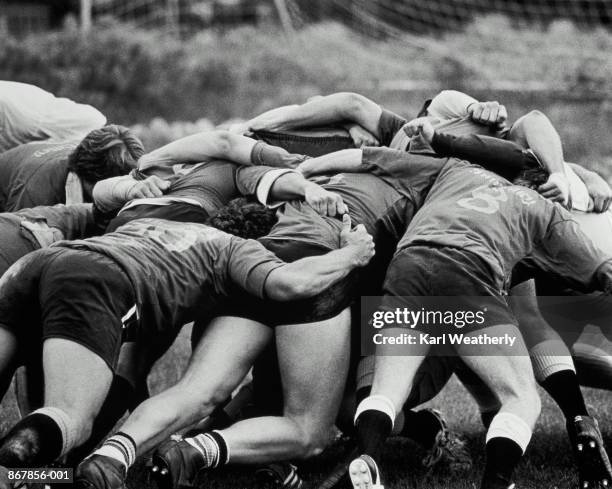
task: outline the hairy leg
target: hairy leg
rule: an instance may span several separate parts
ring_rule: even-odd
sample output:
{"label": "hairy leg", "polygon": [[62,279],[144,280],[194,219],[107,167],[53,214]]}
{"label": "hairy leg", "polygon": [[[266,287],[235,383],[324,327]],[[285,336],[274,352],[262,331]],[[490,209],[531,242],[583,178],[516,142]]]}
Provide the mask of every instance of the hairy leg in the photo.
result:
{"label": "hairy leg", "polygon": [[263,463],[286,459],[305,458],[318,454],[328,444],[341,400],[348,368],[349,354],[350,313],[347,309],[334,318],[316,323],[276,327],[276,337],[284,400],[284,415],[280,417],[263,417],[242,421],[221,432],[230,450],[232,463]]}
{"label": "hairy leg", "polygon": [[230,317],[220,317],[214,319],[209,325],[198,344],[182,379],[174,386],[142,403],[123,424],[121,431],[131,436],[136,444],[139,453],[145,453],[173,433],[210,414],[217,405],[225,400],[240,383],[248,372],[257,356],[265,347],[272,337],[272,330],[262,324],[242,318]]}

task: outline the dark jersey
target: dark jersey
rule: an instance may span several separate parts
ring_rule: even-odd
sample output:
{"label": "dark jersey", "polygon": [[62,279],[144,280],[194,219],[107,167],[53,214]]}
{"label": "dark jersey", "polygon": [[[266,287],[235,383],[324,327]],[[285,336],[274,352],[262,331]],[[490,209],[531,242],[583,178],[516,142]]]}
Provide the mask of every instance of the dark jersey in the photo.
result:
{"label": "dark jersey", "polygon": [[92,204],[82,204],[68,205],[59,204],[55,206],[43,206],[30,209],[25,209],[12,213],[0,213],[0,276],[16,261],[24,255],[42,247],[48,246],[53,242],[66,239],[82,239],[97,234],[100,230],[95,224],[93,216]]}
{"label": "dark jersey", "polygon": [[66,201],[65,187],[68,174],[68,157],[75,147],[77,143],[67,142],[61,143],[33,142],[16,147],[0,155],[0,211],[7,212],[13,212],[20,209],[44,205],[55,205]]}
{"label": "dark jersey", "polygon": [[607,259],[580,230],[577,224],[566,210],[540,196],[537,192],[518,186],[479,166],[463,161],[450,160],[441,171],[420,209],[413,218],[405,235],[398,245],[398,250],[415,245],[460,248],[474,253],[486,262],[500,291],[507,288],[512,271],[516,264],[526,259],[536,268],[555,275],[566,282],[581,289],[589,288],[596,271]]}
{"label": "dark jersey", "polygon": [[[169,189],[165,192],[164,197],[169,198],[178,198],[187,199],[196,202],[210,214],[212,214],[225,205],[232,199],[238,196],[238,191],[236,187],[235,176],[237,165],[223,160],[216,160],[209,162],[202,163],[195,165],[184,165],[184,169],[166,178],[171,182]],[[143,179],[155,173],[155,171],[148,171],[144,173],[134,172],[134,176],[139,179]]]}
{"label": "dark jersey", "polygon": [[256,241],[242,239],[201,224],[183,223],[152,219],[141,219],[125,224],[112,233],[91,239],[57,243],[53,246],[90,250],[106,255],[118,263],[129,277],[137,297],[140,321],[145,334],[174,335],[183,325],[212,310],[229,294],[230,286],[236,285],[251,295],[263,298],[265,282],[270,272],[284,263]]}

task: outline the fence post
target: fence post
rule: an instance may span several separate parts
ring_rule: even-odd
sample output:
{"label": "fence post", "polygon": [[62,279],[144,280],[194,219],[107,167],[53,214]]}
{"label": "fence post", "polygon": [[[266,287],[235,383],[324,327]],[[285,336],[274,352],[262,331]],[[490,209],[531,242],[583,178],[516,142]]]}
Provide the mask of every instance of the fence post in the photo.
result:
{"label": "fence post", "polygon": [[92,23],[92,0],[80,0],[80,23],[82,32],[86,33],[91,29]]}

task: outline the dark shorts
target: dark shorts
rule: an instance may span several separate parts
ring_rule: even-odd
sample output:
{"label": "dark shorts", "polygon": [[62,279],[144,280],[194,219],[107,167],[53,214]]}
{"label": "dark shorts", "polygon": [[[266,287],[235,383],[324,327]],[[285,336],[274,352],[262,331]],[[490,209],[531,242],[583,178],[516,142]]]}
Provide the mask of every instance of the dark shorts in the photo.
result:
{"label": "dark shorts", "polygon": [[[505,297],[496,285],[496,275],[483,259],[473,253],[458,248],[419,246],[408,246],[397,252],[388,269],[383,291],[382,307],[386,310],[406,307],[415,311],[436,306],[452,312],[461,311],[485,311],[483,324],[472,323],[464,328],[464,332],[470,332],[501,324],[518,324],[509,308]],[[431,326],[420,323],[413,329],[431,333]],[[457,332],[454,325],[450,325],[449,332]]]}
{"label": "dark shorts", "polygon": [[[319,294],[311,298],[287,302],[275,301],[255,298],[238,289],[233,290],[227,295],[232,298],[215,310],[213,316],[235,316],[254,320],[271,327],[282,325],[308,323],[322,321],[335,317],[352,303],[356,295],[359,280],[356,272],[352,272],[346,277]],[[291,262],[304,257],[321,255],[327,253],[328,249],[295,240],[271,240],[259,239],[261,243],[284,261]],[[196,323],[193,337],[196,342],[201,334],[201,329],[206,326],[212,317],[202,319]]]}
{"label": "dark shorts", "polygon": [[5,273],[8,268],[20,258],[40,247],[37,243],[36,239],[32,236],[28,237],[21,228],[19,223],[11,219],[4,219],[0,217],[0,277]]}
{"label": "dark shorts", "polygon": [[178,202],[168,205],[160,206],[158,205],[144,204],[127,209],[115,217],[106,228],[106,232],[112,232],[122,225],[137,219],[150,218],[164,219],[179,222],[205,223],[209,220],[209,215],[206,210],[196,205]]}
{"label": "dark shorts", "polygon": [[280,147],[292,153],[316,157],[345,149],[355,148],[354,143],[348,132],[343,129],[333,128],[311,128],[313,129],[296,130],[280,132],[266,131],[255,131],[252,138],[263,141],[271,145]]}
{"label": "dark shorts", "polygon": [[93,252],[52,247],[36,251],[20,261],[0,283],[0,326],[14,333],[27,352],[28,347],[39,348],[40,342],[52,338],[63,338],[84,346],[104,360],[114,372],[121,345],[131,322],[135,320],[135,295],[128,277],[114,261],[104,255]]}

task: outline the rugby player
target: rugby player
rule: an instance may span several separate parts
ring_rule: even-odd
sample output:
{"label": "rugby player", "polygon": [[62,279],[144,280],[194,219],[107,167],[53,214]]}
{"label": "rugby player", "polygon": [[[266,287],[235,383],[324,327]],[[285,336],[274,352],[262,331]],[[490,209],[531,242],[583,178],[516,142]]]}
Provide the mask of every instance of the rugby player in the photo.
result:
{"label": "rugby player", "polygon": [[[609,186],[596,174],[574,164],[565,164],[559,135],[547,117],[539,111],[533,111],[518,119],[510,128],[506,127],[507,115],[505,107],[496,102],[480,102],[460,92],[445,90],[426,103],[420,114],[426,116],[438,131],[453,134],[486,134],[512,140],[531,150],[551,174],[538,190],[544,196],[570,205],[574,211],[574,217],[588,235],[605,250],[610,239],[602,237],[602,230],[610,230],[610,217],[607,213],[599,217],[585,211],[603,212],[608,208],[612,194]],[[588,412],[569,350],[559,336],[544,320],[538,306],[533,283],[526,282],[511,289],[513,308],[529,347],[538,381],[558,404],[567,420],[568,430],[574,451],[578,448],[574,437],[576,416],[586,416]],[[404,151],[416,144],[406,132],[407,121],[357,94],[340,93],[310,101],[303,105],[277,109],[249,121],[246,125],[254,130],[275,130],[348,120],[359,123],[378,137],[381,143]],[[483,419],[487,425],[500,407],[486,396],[479,403]],[[609,372],[603,374],[598,385],[608,389]],[[475,393],[485,390],[482,385],[466,386]],[[600,320],[604,316],[595,308],[593,316]],[[598,439],[597,430],[592,426],[593,437]],[[581,473],[589,468],[580,466]],[[599,362],[598,369],[606,368]],[[604,448],[598,444],[598,451]]]}
{"label": "rugby player", "polygon": [[[372,295],[378,293],[389,259],[395,248],[395,236],[402,233],[406,222],[420,203],[426,190],[446,161],[460,161],[430,155],[406,153],[383,148],[367,148],[363,150],[348,150],[305,161],[299,168],[305,175],[312,164],[322,171],[358,168],[362,171],[372,170],[373,174],[340,173],[318,180],[326,190],[332,190],[348,204],[352,219],[365,225],[366,229],[372,229],[377,247],[377,257],[363,273],[365,285],[358,286],[356,294]],[[311,406],[315,397],[326,399],[320,392],[338,391],[337,380],[327,378],[313,382],[323,361],[314,362],[296,354],[286,365],[298,364],[308,375],[283,374],[296,385],[282,386],[295,394],[289,397],[291,409],[285,408],[285,416],[245,420],[219,432],[214,436],[228,445],[232,463],[255,463],[308,457],[321,450],[335,418],[335,408],[328,407],[325,413],[326,425],[312,415]],[[288,200],[279,209],[279,221],[269,234],[259,240],[282,256],[291,252],[294,257],[310,242],[325,249],[335,246],[330,226],[336,227],[336,221],[321,215],[300,201]],[[201,454],[188,440],[161,447],[156,455],[157,467],[169,476],[165,483],[173,487],[192,479],[200,469],[209,468],[214,465],[209,456],[214,447],[207,443],[207,456]],[[493,149],[484,148],[482,137],[470,137],[467,141],[441,135],[432,143],[439,153],[450,151],[467,153],[471,150],[471,157],[490,162],[492,154],[496,156],[494,167],[503,172],[504,166],[523,167],[528,154],[511,143],[492,139]],[[294,334],[302,333],[300,345],[311,350],[313,344],[325,344],[327,348],[311,353],[327,359],[332,351],[330,337],[341,337],[343,341],[334,340],[333,358],[346,357],[349,353],[345,346],[349,340],[347,334],[339,332],[338,323],[324,341],[319,337],[308,338],[310,326],[276,327],[277,345],[290,344]],[[278,198],[285,200],[303,196],[312,183],[293,173],[279,176],[266,192],[252,188],[250,192],[255,193],[267,204]],[[435,417],[421,424],[434,427],[428,440],[434,439],[442,429],[439,419]],[[319,450],[314,452],[304,441],[312,433],[318,437]],[[407,413],[413,420],[431,417],[424,413]],[[150,416],[160,417],[159,408],[150,410]],[[211,434],[203,434],[198,439],[206,441]],[[295,426],[306,425],[302,430],[296,430]],[[325,390],[320,382],[327,382]],[[301,390],[308,394],[297,395]],[[166,400],[165,407],[173,401]],[[429,448],[436,444],[431,440]],[[278,320],[272,317],[267,322]]]}
{"label": "rugby player", "polygon": [[[252,139],[230,133],[226,131],[215,130],[181,138],[142,156],[138,162],[138,167],[126,176],[107,179],[96,184],[93,193],[95,203],[102,211],[113,215],[118,214],[110,223],[107,229],[111,231],[131,220],[141,218],[161,218],[175,221],[204,223],[221,208],[240,195],[236,182],[238,177],[237,170],[241,165],[264,165],[285,168],[295,167],[304,160],[303,156],[290,154],[286,151]],[[287,170],[279,170],[280,175]],[[256,173],[248,178],[256,178]]]}
{"label": "rugby player", "polygon": [[[40,335],[43,345],[43,365],[45,373],[45,406],[24,418],[11,429],[0,442],[0,467],[32,467],[50,463],[87,439],[92,423],[108,390],[122,340],[131,335],[153,347],[169,347],[183,325],[204,313],[237,288],[259,296],[284,301],[313,296],[347,275],[352,269],[365,265],[374,254],[372,239],[361,226],[352,230],[347,216],[342,233],[341,248],[327,254],[286,264],[256,242],[229,235],[208,226],[149,219],[134,221],[109,234],[100,237],[61,243],[32,253],[17,262],[3,277],[0,289],[1,365],[4,376],[12,370],[32,341],[24,341],[26,336]],[[120,447],[127,447],[128,458],[134,456],[129,436],[115,436]],[[248,342],[239,347],[228,331],[227,342],[242,352],[250,347]],[[0,488],[10,487],[3,470]],[[101,449],[108,452],[111,442]]]}
{"label": "rugby player", "polygon": [[7,212],[44,205],[83,203],[92,201],[91,193],[94,185],[99,180],[129,173],[144,151],[142,144],[134,134],[127,128],[115,125],[109,125],[89,132],[82,141],[44,142],[33,142],[21,145],[5,152],[0,155],[0,211]]}
{"label": "rugby player", "polygon": [[[392,308],[399,296],[456,296],[465,310],[475,310],[477,303],[472,301],[475,296],[489,297],[486,329],[497,337],[507,332],[518,339],[512,352],[498,345],[485,356],[470,356],[464,345],[455,347],[457,353],[497,396],[502,406],[491,422],[487,434],[487,461],[481,485],[483,489],[511,487],[512,473],[529,441],[540,406],[526,350],[513,317],[503,296],[515,265],[521,262],[552,275],[576,288],[587,290],[602,290],[609,294],[612,286],[612,261],[592,244],[565,210],[518,184],[536,188],[547,180],[547,175],[535,166],[538,162],[534,157],[534,168],[521,172],[510,182],[467,162],[456,165],[446,165],[439,174],[422,207],[413,219],[399,245],[386,277],[383,304]],[[354,487],[363,489],[382,485],[376,461],[392,428],[395,416],[412,393],[414,378],[431,345],[418,343],[409,347],[410,356],[377,356],[371,396],[358,405],[355,420],[361,456],[350,463],[349,472]],[[588,474],[581,473],[582,482],[600,484],[611,475],[607,456]],[[414,125],[430,140],[435,133],[426,120]],[[579,431],[576,436],[586,446],[592,442],[591,433]]]}
{"label": "rugby player", "polygon": [[0,81],[0,148],[1,153],[19,145],[35,141],[47,140],[56,142],[74,139],[79,140],[86,136],[90,131],[100,128],[106,124],[106,117],[93,107],[89,105],[77,103],[67,98],[59,98],[48,92],[33,85],[11,81]]}

